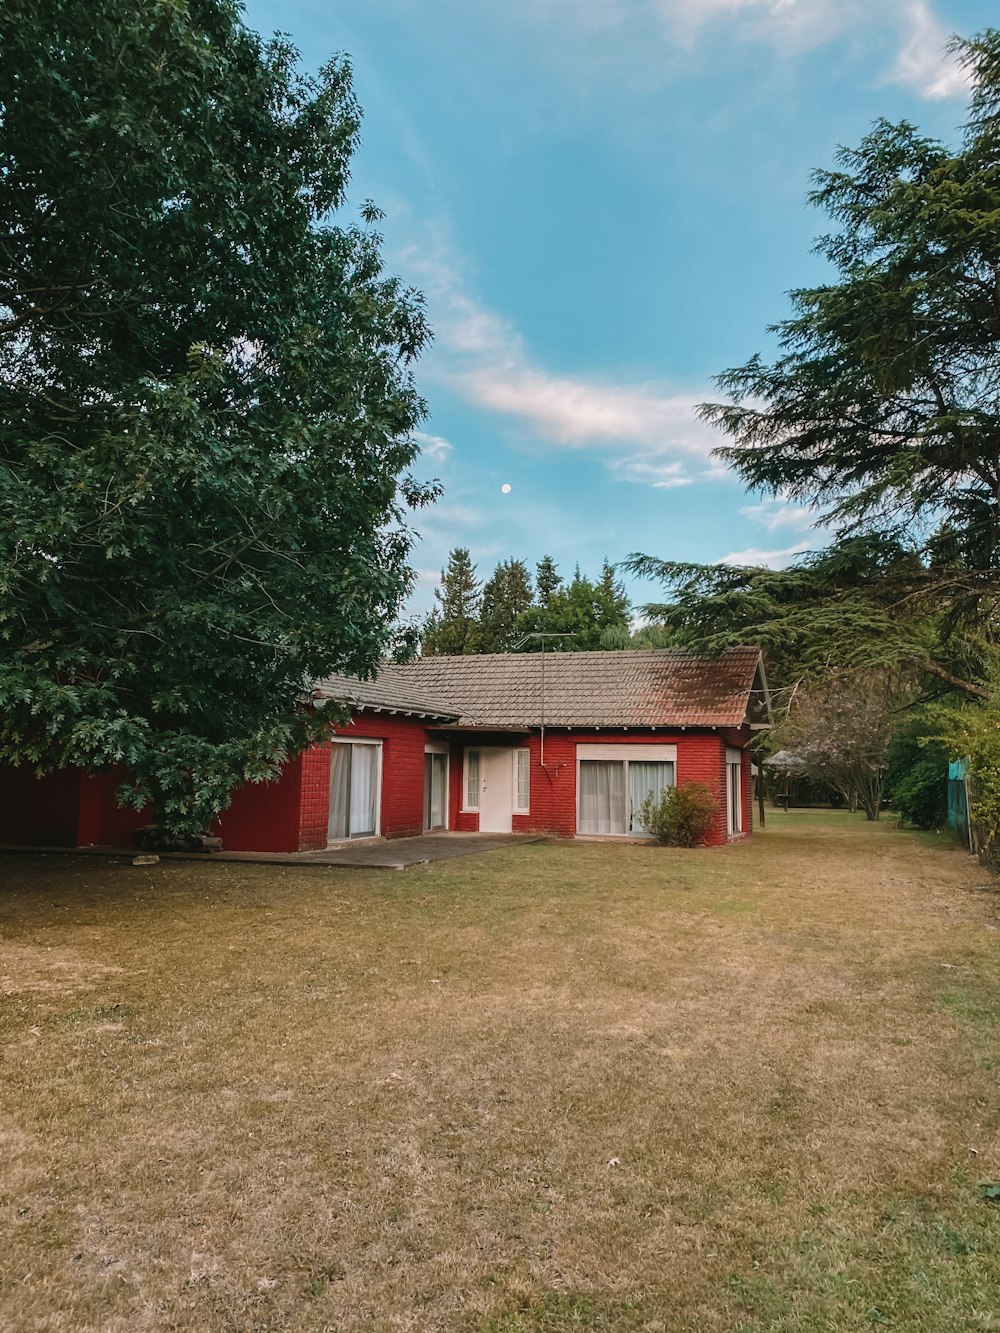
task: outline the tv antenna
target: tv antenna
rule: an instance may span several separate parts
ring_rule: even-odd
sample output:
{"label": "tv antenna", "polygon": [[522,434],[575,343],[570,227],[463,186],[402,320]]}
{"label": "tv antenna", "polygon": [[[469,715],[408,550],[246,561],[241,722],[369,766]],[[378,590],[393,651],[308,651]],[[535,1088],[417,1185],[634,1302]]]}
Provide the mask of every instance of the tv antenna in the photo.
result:
{"label": "tv antenna", "polygon": [[532,639],[540,639],[541,647],[541,692],[540,715],[540,766],[545,769],[544,751],[545,729],[545,643],[546,639],[557,639],[575,637],[574,632],[531,632],[525,635],[513,645],[515,651]]}

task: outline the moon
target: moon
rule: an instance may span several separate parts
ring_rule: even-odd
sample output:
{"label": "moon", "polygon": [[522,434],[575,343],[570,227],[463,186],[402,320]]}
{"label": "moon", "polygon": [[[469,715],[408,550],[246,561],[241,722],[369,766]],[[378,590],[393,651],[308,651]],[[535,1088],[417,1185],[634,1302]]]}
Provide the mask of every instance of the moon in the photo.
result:
{"label": "moon", "polygon": [[511,485],[508,483],[504,483],[501,487],[501,491],[504,495],[511,493]]}

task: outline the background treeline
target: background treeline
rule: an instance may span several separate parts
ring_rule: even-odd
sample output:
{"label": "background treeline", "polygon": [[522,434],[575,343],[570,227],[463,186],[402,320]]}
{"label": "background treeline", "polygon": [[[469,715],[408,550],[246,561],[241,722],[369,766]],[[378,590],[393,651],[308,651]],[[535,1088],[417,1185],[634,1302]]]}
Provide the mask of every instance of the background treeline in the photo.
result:
{"label": "background treeline", "polygon": [[546,640],[546,650],[561,651],[662,647],[667,643],[667,632],[655,626],[644,626],[633,634],[631,606],[613,566],[605,559],[599,579],[588,578],[576,567],[571,578],[563,578],[551,556],[544,556],[532,574],[524,561],[512,558],[499,563],[488,580],[479,579],[468,548],[453,548],[435,594],[435,605],[422,630],[423,655],[459,655],[539,650],[540,639],[528,637],[542,633],[567,636]]}

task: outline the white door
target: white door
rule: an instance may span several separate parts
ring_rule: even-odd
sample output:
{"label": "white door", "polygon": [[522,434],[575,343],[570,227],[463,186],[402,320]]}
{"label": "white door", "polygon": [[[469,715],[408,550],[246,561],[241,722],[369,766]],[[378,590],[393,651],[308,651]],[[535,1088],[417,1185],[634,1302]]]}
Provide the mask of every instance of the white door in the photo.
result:
{"label": "white door", "polygon": [[513,785],[513,748],[489,749],[480,750],[480,832],[507,833],[512,831]]}

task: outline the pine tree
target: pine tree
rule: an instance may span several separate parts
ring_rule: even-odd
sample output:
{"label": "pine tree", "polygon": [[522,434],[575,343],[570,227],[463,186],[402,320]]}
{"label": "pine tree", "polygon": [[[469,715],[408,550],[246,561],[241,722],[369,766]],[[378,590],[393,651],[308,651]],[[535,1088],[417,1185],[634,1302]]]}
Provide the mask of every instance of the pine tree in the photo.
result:
{"label": "pine tree", "polygon": [[[583,575],[577,565],[571,582],[552,591],[547,602],[530,608],[523,615],[521,625],[523,632],[545,632],[569,635],[546,645],[546,651],[577,651],[628,646],[630,633],[629,604],[622,588],[614,582],[613,569],[605,563],[605,568],[610,577],[612,588],[604,588],[604,574],[600,582],[595,582]],[[537,641],[526,646],[533,650],[540,646]]]}
{"label": "pine tree", "polygon": [[562,577],[558,574],[555,562],[551,556],[545,554],[536,566],[536,584],[538,604],[547,608],[553,595],[563,583]]}
{"label": "pine tree", "polygon": [[459,655],[473,652],[474,635],[478,627],[478,615],[481,598],[481,583],[476,578],[476,567],[472,562],[468,548],[455,548],[450,552],[447,567],[441,571],[441,584],[435,591],[435,607],[426,625],[422,649],[426,656],[439,655]]}
{"label": "pine tree", "polygon": [[511,650],[521,633],[520,625],[523,615],[533,604],[533,592],[530,574],[524,561],[511,559],[499,564],[483,589],[478,626],[473,636],[474,650],[479,653],[505,652]]}

